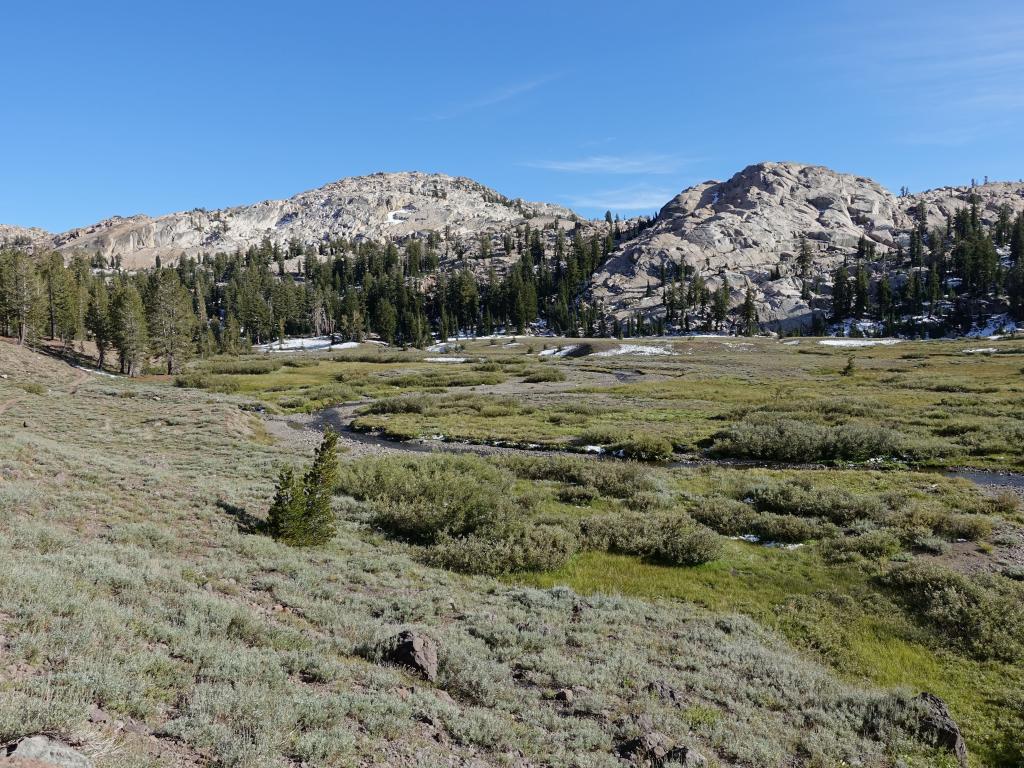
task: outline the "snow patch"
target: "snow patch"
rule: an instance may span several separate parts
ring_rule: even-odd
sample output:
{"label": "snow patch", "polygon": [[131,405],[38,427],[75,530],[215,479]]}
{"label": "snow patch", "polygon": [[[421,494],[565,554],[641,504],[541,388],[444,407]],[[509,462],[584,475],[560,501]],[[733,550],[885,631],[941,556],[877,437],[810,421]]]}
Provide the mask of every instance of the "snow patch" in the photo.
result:
{"label": "snow patch", "polygon": [[469,358],[463,357],[429,357],[423,359],[427,362],[444,363],[463,363],[468,362]]}
{"label": "snow patch", "polygon": [[565,357],[573,353],[579,349],[581,345],[570,345],[566,346],[542,350],[538,356],[543,357],[553,356],[554,357]]}
{"label": "snow patch", "polygon": [[263,352],[323,351],[329,351],[351,349],[359,346],[359,342],[351,341],[332,343],[332,337],[327,336],[309,337],[289,338],[279,341],[255,346],[253,350]]}
{"label": "snow patch", "polygon": [[984,348],[979,348],[965,349],[961,351],[966,354],[993,354],[999,351],[995,348],[988,347]]}
{"label": "snow patch", "polygon": [[794,550],[803,547],[804,543],[788,543],[772,541],[762,541],[760,537],[754,534],[744,534],[746,535],[732,536],[728,537],[732,540],[741,541],[753,544],[758,544],[767,548],[774,548],[790,550]]}
{"label": "snow patch", "polygon": [[1001,338],[1003,334],[1016,332],[1019,328],[1018,324],[1006,314],[999,314],[989,318],[985,326],[975,328],[965,335],[970,338],[982,338],[995,340]]}
{"label": "snow patch", "polygon": [[119,376],[97,369],[89,368],[76,365],[71,366],[78,370],[84,371],[91,374],[102,376],[110,378],[120,378]]}
{"label": "snow patch", "polygon": [[817,342],[821,345],[840,347],[867,347],[881,345],[894,345],[902,342],[902,339],[894,339],[890,338],[882,339],[835,338],[837,339],[824,339]]}
{"label": "snow patch", "polygon": [[632,354],[651,356],[663,356],[676,354],[670,349],[663,346],[656,346],[629,344],[623,344],[614,348],[595,353],[593,356],[598,357],[605,357]]}

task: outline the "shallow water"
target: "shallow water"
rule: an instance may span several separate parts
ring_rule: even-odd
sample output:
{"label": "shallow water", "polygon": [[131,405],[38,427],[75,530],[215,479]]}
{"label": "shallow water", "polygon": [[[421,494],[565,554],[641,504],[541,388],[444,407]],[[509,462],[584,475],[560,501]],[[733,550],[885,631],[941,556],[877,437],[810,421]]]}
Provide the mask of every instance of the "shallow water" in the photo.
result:
{"label": "shallow water", "polygon": [[[336,408],[327,408],[315,413],[311,426],[319,431],[329,427],[343,435],[351,441],[400,451],[419,453],[432,453],[439,452],[487,455],[498,452],[565,453],[569,452],[538,449],[531,451],[525,448],[504,447],[457,442],[415,440],[411,441],[400,441],[369,433],[359,432],[351,427],[351,414]],[[977,469],[962,468],[945,471],[936,470],[948,477],[964,479],[982,487],[993,488],[1010,488],[1024,495],[1024,474]],[[665,462],[660,466],[675,467],[695,467],[708,464],[729,468],[746,468],[752,466],[772,468],[771,462],[742,462],[708,459],[699,461],[688,460]],[[571,452],[571,454],[598,460],[618,460],[610,454],[597,454],[582,452]],[[808,465],[808,468],[820,469],[821,465]],[[799,468],[793,465],[785,465],[786,468]]]}

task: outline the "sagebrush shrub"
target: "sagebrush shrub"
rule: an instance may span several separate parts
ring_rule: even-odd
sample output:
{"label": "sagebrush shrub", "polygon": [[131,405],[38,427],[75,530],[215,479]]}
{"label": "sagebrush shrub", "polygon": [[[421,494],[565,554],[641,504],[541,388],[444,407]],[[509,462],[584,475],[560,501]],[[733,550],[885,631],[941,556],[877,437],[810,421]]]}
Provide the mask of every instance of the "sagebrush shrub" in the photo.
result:
{"label": "sagebrush shrub", "polygon": [[937,564],[916,561],[907,565],[895,568],[881,578],[882,584],[891,589],[897,599],[917,614],[920,619],[938,629],[948,643],[961,648],[979,659],[1021,660],[1024,656],[1024,588],[1021,584],[996,576],[982,576],[972,577],[952,571]]}
{"label": "sagebrush shrub", "polygon": [[360,461],[347,466],[340,480],[340,491],[367,503],[373,523],[393,535],[420,544],[433,544],[442,536],[460,538],[481,530],[496,531],[522,519],[530,509],[530,498],[521,498],[514,490],[514,475],[474,455],[429,457],[385,457]]}

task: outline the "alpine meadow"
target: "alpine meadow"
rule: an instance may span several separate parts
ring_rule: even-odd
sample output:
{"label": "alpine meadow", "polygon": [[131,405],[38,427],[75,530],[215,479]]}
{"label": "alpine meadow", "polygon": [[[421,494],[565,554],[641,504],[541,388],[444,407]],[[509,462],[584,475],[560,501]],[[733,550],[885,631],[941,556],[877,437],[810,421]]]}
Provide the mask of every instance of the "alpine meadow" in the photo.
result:
{"label": "alpine meadow", "polygon": [[0,61],[11,111],[0,132],[0,466],[0,768],[1024,768],[1024,101],[1024,12],[1007,1],[972,10],[950,2],[693,6],[665,2],[484,5],[399,3],[359,8],[320,2],[199,5],[189,1],[143,7],[54,1],[10,10]]}

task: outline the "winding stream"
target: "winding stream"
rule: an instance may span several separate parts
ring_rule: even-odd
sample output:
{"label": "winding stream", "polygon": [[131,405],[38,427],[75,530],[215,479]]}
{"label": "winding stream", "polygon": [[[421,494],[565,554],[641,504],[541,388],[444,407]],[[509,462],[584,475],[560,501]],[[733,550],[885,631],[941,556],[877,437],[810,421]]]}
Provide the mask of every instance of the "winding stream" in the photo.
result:
{"label": "winding stream", "polygon": [[[403,441],[392,439],[376,434],[361,432],[352,428],[355,408],[366,403],[361,403],[326,408],[314,413],[309,427],[318,431],[329,427],[353,442],[389,450],[425,454],[441,452],[448,453],[467,453],[484,456],[501,453],[565,455],[579,456],[596,460],[616,460],[614,456],[553,449],[531,449],[508,446],[497,446],[464,442],[432,441],[415,440]],[[946,470],[933,470],[948,477],[964,479],[984,488],[995,489],[1010,489],[1024,496],[1024,474],[969,468],[953,468]],[[664,461],[657,465],[671,468],[707,465],[730,468],[746,468],[750,467],[824,469],[823,465],[782,465],[769,462],[748,462],[714,459]]]}

